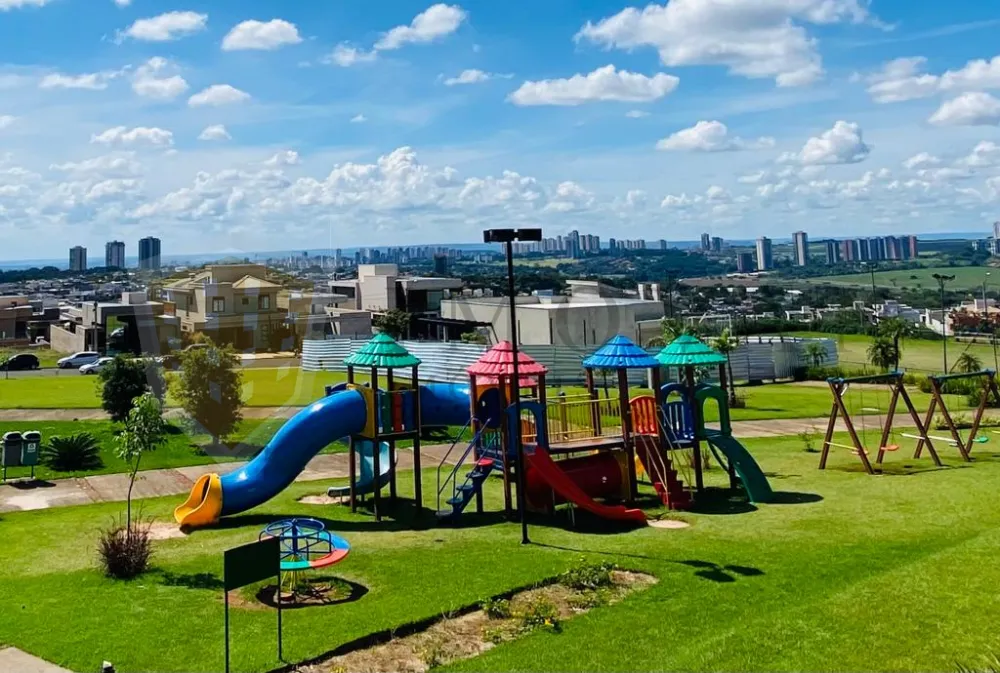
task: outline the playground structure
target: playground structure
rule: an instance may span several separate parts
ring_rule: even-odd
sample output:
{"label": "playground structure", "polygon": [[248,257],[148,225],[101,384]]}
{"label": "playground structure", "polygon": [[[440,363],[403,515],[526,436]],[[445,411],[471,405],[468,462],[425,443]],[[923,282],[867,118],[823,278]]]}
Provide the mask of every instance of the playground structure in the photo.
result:
{"label": "playground structure", "polygon": [[[309,518],[297,518],[277,521],[267,525],[260,533],[257,539],[275,538],[279,539],[281,584],[276,591],[277,600],[285,600],[283,593],[287,593],[289,599],[294,600],[298,595],[311,593],[308,584],[304,581],[303,574],[307,571],[328,567],[343,561],[350,552],[350,544],[342,538],[329,532],[321,521]],[[283,591],[287,585],[288,592]]]}
{"label": "playground structure", "polygon": [[[914,432],[898,432],[899,437],[917,440],[913,458],[920,458],[925,447],[935,466],[942,466],[941,459],[934,445],[935,441],[956,446],[963,461],[969,462],[973,443],[983,443],[989,439],[977,434],[990,396],[1000,405],[1000,395],[995,380],[995,372],[990,369],[977,372],[942,375],[928,377],[931,387],[931,401],[923,417],[917,411],[904,385],[904,372],[898,371],[866,376],[828,379],[833,401],[820,458],[819,469],[826,469],[831,448],[843,448],[858,456],[868,474],[879,474],[886,454],[900,450],[900,444],[896,442],[895,418],[899,400],[903,402],[915,428]],[[850,410],[844,399],[852,386],[857,386],[860,391],[861,403],[864,407],[864,386],[887,385],[889,390],[889,402],[884,414],[876,390],[870,393],[877,406],[873,408],[865,407],[861,411],[877,411],[880,436],[876,457],[873,463],[863,437],[867,436],[866,417],[861,413],[862,430],[859,434]],[[983,378],[982,393],[967,436],[963,437],[943,397],[946,382],[972,378]],[[930,435],[935,416],[939,410],[951,437]],[[838,419],[843,422],[851,442],[850,446],[833,441]]]}
{"label": "playground structure", "polygon": [[[773,496],[768,481],[748,452],[732,436],[725,387],[696,382],[696,368],[710,363],[719,365],[720,379],[725,386],[725,358],[691,336],[680,337],[655,359],[623,336],[613,338],[582,363],[587,372],[588,389],[585,400],[546,399],[545,368],[519,352],[520,418],[512,405],[513,349],[509,343],[498,344],[469,368],[470,384],[419,384],[419,360],[386,335],[380,334],[347,360],[349,382],[327,389],[327,395],[288,420],[254,460],[230,475],[206,475],[196,482],[187,501],[175,509],[175,520],[184,527],[204,526],[264,503],[288,486],[316,453],[335,440],[347,437],[351,444],[349,485],[329,490],[332,495],[347,496],[353,512],[360,497],[371,493],[375,517],[381,518],[382,489],[388,486],[390,502],[396,498],[396,441],[413,440],[415,507],[422,512],[420,437],[425,426],[464,427],[438,466],[438,519],[454,520],[475,500],[479,513],[484,509],[482,486],[493,473],[504,478],[504,511],[514,515],[517,504],[511,493],[517,482],[517,435],[521,434],[525,461],[525,500],[528,510],[550,512],[565,502],[605,518],[645,522],[645,514],[633,507],[638,495],[638,465],[665,506],[672,509],[686,509],[704,488],[700,446],[705,443],[730,475],[730,487],[741,481],[751,502],[765,502]],[[655,394],[630,398],[627,373],[633,369],[648,369]],[[594,384],[594,370],[617,374],[618,400],[601,399]],[[694,484],[683,485],[673,464],[678,452],[693,448]],[[704,404],[713,399],[719,406],[720,430],[705,428]],[[660,385],[662,367],[678,367],[685,381]],[[393,369],[410,368],[409,382],[394,380]],[[369,370],[370,383],[360,386],[354,368]],[[584,414],[569,414],[570,405],[585,408]],[[666,400],[676,392],[680,400]]]}

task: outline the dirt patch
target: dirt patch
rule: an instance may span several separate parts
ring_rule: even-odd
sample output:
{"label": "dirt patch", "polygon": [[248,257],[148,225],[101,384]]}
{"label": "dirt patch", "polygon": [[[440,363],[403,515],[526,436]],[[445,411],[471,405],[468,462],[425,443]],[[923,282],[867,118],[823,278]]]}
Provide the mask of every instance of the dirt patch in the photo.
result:
{"label": "dirt patch", "polygon": [[682,529],[689,528],[691,524],[680,520],[666,519],[649,521],[648,525],[654,528],[665,529]]}
{"label": "dirt patch", "polygon": [[345,498],[338,496],[335,497],[324,494],[322,495],[313,495],[305,496],[297,500],[299,503],[313,505],[339,505],[345,503]]}
{"label": "dirt patch", "polygon": [[629,571],[615,570],[610,573],[610,583],[591,589],[580,589],[555,583],[519,592],[509,598],[498,598],[487,601],[477,610],[458,616],[445,616],[417,633],[321,660],[297,669],[303,673],[328,673],[332,671],[350,671],[354,673],[424,673],[433,668],[480,655],[498,644],[516,639],[536,630],[543,629],[558,633],[563,622],[589,610],[621,601],[633,592],[644,589],[656,583],[657,579],[651,575]]}
{"label": "dirt patch", "polygon": [[187,534],[175,523],[159,522],[153,522],[149,524],[148,532],[150,540],[163,540],[180,538],[184,538]]}

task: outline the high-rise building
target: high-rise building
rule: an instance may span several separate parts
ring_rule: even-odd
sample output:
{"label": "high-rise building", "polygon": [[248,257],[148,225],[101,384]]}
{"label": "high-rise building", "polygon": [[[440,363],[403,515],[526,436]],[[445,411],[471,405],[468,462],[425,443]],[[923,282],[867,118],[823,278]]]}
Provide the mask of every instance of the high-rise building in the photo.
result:
{"label": "high-rise building", "polygon": [[701,236],[701,249],[705,251],[710,250],[711,242],[711,238],[709,233],[703,233]]}
{"label": "high-rise building", "polygon": [[793,233],[793,240],[795,256],[795,261],[798,266],[807,266],[809,259],[809,246],[807,233],[803,231],[798,231]]}
{"label": "high-rise building", "polygon": [[69,251],[69,269],[72,271],[79,271],[81,272],[87,270],[87,248],[80,246],[74,246]]}
{"label": "high-rise building", "polygon": [[740,252],[737,256],[737,270],[741,273],[751,273],[754,269],[754,258],[752,253],[748,252]]}
{"label": "high-rise building", "polygon": [[664,251],[668,249],[667,242],[666,240],[660,238],[659,243],[659,250]]}
{"label": "high-rise building", "polygon": [[993,238],[1000,240],[1000,221],[993,222]]}
{"label": "high-rise building", "polygon": [[756,240],[757,271],[765,271],[773,268],[773,256],[771,239],[767,237],[761,237]]}
{"label": "high-rise building", "polygon": [[712,252],[720,253],[722,251],[723,243],[723,239],[720,237],[712,237],[710,243],[711,248]]}
{"label": "high-rise building", "polygon": [[904,245],[908,255],[908,258],[915,259],[919,257],[919,245],[917,236],[913,235],[904,236]]}
{"label": "high-rise building", "polygon": [[434,272],[439,275],[448,275],[448,256],[445,254],[435,254],[433,259],[434,261]]}
{"label": "high-rise building", "polygon": [[826,264],[831,265],[837,264],[840,260],[839,249],[836,240],[829,239],[825,241]]}
{"label": "high-rise building", "polygon": [[147,270],[159,270],[161,265],[161,244],[160,239],[153,237],[147,237],[139,240],[139,268]]}
{"label": "high-rise building", "polygon": [[884,236],[887,258],[891,260],[898,260],[902,259],[902,252],[900,242],[898,238],[894,236]]}
{"label": "high-rise building", "polygon": [[840,241],[840,256],[841,260],[847,262],[856,261],[855,250],[856,241],[848,239]]}
{"label": "high-rise building", "polygon": [[121,269],[125,268],[125,252],[126,250],[125,243],[120,241],[111,241],[106,243],[105,252],[105,267]]}

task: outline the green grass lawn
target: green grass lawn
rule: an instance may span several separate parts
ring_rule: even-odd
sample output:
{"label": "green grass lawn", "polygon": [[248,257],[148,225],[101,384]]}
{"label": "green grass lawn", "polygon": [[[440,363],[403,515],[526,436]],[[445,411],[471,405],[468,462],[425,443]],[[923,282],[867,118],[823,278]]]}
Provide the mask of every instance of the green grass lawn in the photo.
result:
{"label": "green grass lawn", "polygon": [[[912,339],[902,342],[902,353],[901,368],[923,374],[937,374],[943,370],[943,341]],[[871,337],[864,335],[843,335],[808,332],[797,332],[790,336],[817,338],[828,338],[837,340],[839,359],[842,366],[860,369],[867,365],[867,349],[871,342]],[[995,364],[993,347],[985,343],[958,342],[949,338],[947,346],[949,368],[953,366],[957,358],[964,352],[969,352],[980,359],[984,367],[994,368]]]}
{"label": "green grass lawn", "polygon": [[[414,527],[405,512],[380,524],[338,506],[307,506],[295,502],[302,495],[324,492],[326,483],[297,483],[272,501],[217,528],[156,543],[155,571],[133,582],[115,582],[99,575],[92,552],[98,528],[123,509],[118,503],[2,515],[0,561],[0,644],[14,645],[74,670],[93,670],[106,658],[121,671],[216,671],[222,669],[221,551],[255,539],[263,524],[281,516],[319,516],[352,543],[352,554],[331,573],[363,585],[368,592],[356,602],[285,611],[285,660],[297,663],[372,633],[439,616],[479,600],[556,575],[581,559],[608,560],[658,576],[659,584],[616,605],[600,608],[564,623],[562,633],[538,632],[450,667],[450,671],[677,671],[842,670],[897,671],[955,670],[958,664],[981,667],[999,645],[994,626],[1000,618],[995,592],[1000,570],[988,560],[1000,552],[1000,510],[993,505],[1000,482],[1000,457],[981,450],[977,464],[899,476],[870,477],[858,473],[857,460],[845,451],[835,455],[825,473],[816,469],[818,455],[804,452],[799,439],[746,441],[779,493],[779,502],[756,507],[716,500],[702,512],[681,515],[692,527],[682,530],[643,529],[619,533],[577,512],[577,529],[570,529],[564,517],[532,523],[530,546],[520,546],[518,525],[467,514],[462,527]],[[263,671],[276,668],[273,610],[234,608],[232,615],[234,670]],[[178,498],[145,500],[143,513],[166,522]],[[487,505],[496,507],[500,490],[495,480],[488,485]],[[411,478],[401,474],[401,494],[410,493]],[[425,472],[425,493],[432,493],[433,471]],[[889,461],[912,463],[897,453]]]}
{"label": "green grass lawn", "polygon": [[[929,267],[917,269],[876,271],[875,276],[876,285],[880,287],[921,289],[938,289],[938,282],[932,277],[935,273],[955,276],[954,280],[949,282],[947,287],[952,290],[973,290],[981,293],[984,279],[995,286],[999,279],[997,271],[994,267],[966,266],[968,267]],[[799,281],[808,284],[826,284],[871,287],[871,273],[826,276]],[[985,275],[989,270],[993,274],[988,280]]]}

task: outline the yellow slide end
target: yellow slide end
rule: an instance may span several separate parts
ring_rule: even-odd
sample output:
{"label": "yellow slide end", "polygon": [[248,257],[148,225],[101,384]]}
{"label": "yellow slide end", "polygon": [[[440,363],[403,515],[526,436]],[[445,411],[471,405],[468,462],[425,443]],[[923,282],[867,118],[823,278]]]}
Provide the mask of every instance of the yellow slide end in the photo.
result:
{"label": "yellow slide end", "polygon": [[218,521],[222,510],[222,492],[220,476],[215,473],[202,476],[196,481],[186,502],[175,509],[174,514],[176,522],[182,527],[198,527],[210,525]]}

